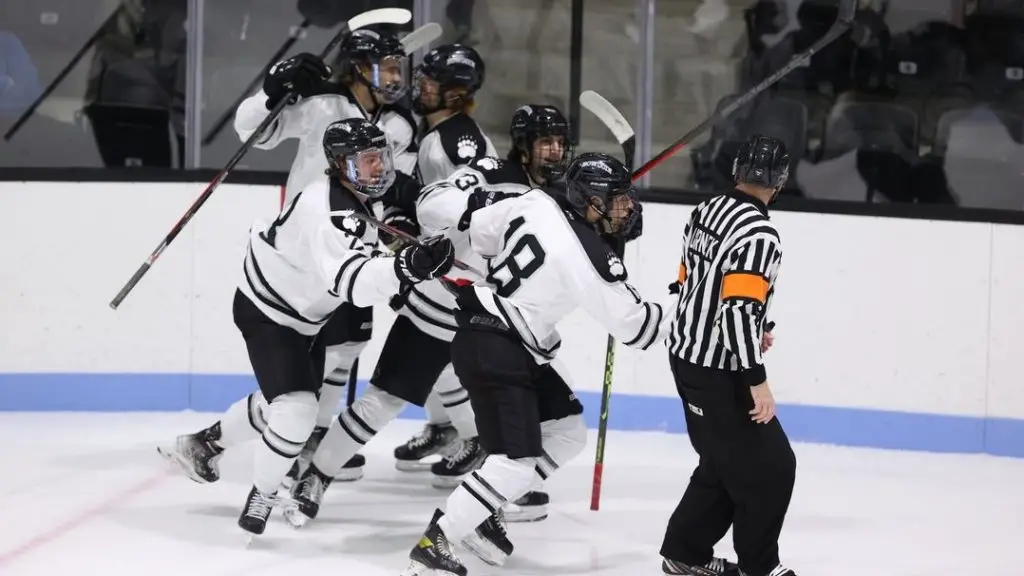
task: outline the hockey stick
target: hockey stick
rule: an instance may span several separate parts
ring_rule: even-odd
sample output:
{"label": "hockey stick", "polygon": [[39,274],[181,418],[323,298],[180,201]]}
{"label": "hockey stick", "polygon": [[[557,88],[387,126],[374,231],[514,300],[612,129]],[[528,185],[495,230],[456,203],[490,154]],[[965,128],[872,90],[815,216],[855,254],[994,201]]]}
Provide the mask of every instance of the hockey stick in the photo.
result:
{"label": "hockey stick", "polygon": [[655,167],[690,143],[693,139],[749,102],[829,44],[841,36],[853,26],[857,3],[856,0],[840,0],[838,19],[827,33],[804,52],[795,56],[784,66],[739,97],[739,98],[717,111],[635,171],[633,176],[634,182],[644,176]]}
{"label": "hockey stick", "polygon": [[[414,236],[365,214],[345,210],[343,211],[335,211],[328,213],[333,217],[350,217],[362,221],[409,243],[422,247],[425,245]],[[454,262],[454,267],[464,271],[471,272],[481,277],[485,275],[468,265],[457,259]]]}
{"label": "hockey stick", "polygon": [[[140,281],[167,247],[179,234],[242,158],[262,136],[263,132],[273,123],[296,94],[292,92],[280,100],[263,121],[190,207],[147,259],[137,270],[110,303],[110,307],[115,310]],[[324,58],[349,36],[353,30],[376,24],[388,23],[399,25],[409,22],[412,16],[410,10],[394,8],[381,8],[358,14],[345,23],[319,55]]]}
{"label": "hockey stick", "polygon": [[289,37],[269,59],[267,63],[263,68],[242,92],[238,97],[223,113],[214,124],[202,141],[202,146],[208,146],[215,140],[233,117],[241,103],[252,95],[273,66],[283,57],[300,38],[305,31],[311,24],[311,20],[307,18],[302,21]]}
{"label": "hockey stick", "polygon": [[[634,183],[663,161],[677,152],[718,121],[726,117],[750,101],[823,48],[841,36],[852,27],[857,5],[855,0],[841,0],[837,20],[830,30],[805,52],[794,57],[783,67],[728,105],[717,111],[670,146],[633,172],[631,177]],[[594,114],[610,129],[623,148],[627,164],[632,165],[635,148],[635,134],[628,122],[612,104],[595,92],[586,90],[579,97],[581,105]],[[603,459],[614,362],[614,338],[609,335],[607,345],[597,449],[592,490],[591,510],[599,510],[601,483],[603,472]]]}
{"label": "hockey stick", "polygon": [[402,38],[401,41],[404,51],[409,54],[419,51],[438,39],[442,34],[442,27],[433,21],[418,28]]}
{"label": "hockey stick", "polygon": [[[632,170],[635,159],[636,138],[634,130],[625,118],[611,103],[594,91],[587,90],[580,94],[579,101],[582,106],[600,119],[612,133],[623,149],[626,165]],[[610,333],[607,339],[598,434],[592,485],[591,510],[595,511],[599,510],[603,471],[603,463],[614,368],[615,348],[615,339]],[[620,259],[624,257],[624,242],[618,241],[615,250]],[[632,179],[636,179],[635,174]]]}
{"label": "hockey stick", "polygon": [[[202,142],[203,146],[208,146],[217,138],[231,119],[242,102],[253,94],[269,71],[291,48],[298,40],[304,30],[311,25],[311,21],[307,18],[299,26],[295,32],[278,50],[269,60],[265,67],[250,83],[232,105],[228,107],[204,138]],[[402,38],[401,42],[406,53],[415,52],[439,38],[442,33],[442,28],[436,23],[431,22],[418,28]]]}

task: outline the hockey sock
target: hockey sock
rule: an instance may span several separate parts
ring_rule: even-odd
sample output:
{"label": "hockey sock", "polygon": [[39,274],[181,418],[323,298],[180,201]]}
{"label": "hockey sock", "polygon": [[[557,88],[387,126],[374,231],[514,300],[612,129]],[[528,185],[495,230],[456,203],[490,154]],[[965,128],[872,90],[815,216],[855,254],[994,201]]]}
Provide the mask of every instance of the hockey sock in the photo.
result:
{"label": "hockey sock", "polygon": [[406,402],[370,384],[364,394],[332,421],[327,432],[313,456],[312,462],[320,471],[329,476],[333,476],[339,473],[347,461],[353,456],[385,426],[393,420],[405,406]]}
{"label": "hockey sock", "polygon": [[298,456],[313,430],[318,409],[316,396],[311,392],[292,392],[277,397],[267,406],[267,425],[262,436],[263,443],[257,446],[254,461],[254,485],[261,493],[272,494],[278,490],[294,460]]}
{"label": "hockey sock", "polygon": [[557,470],[580,454],[586,445],[587,437],[587,431],[582,416],[574,415],[562,419],[546,421],[541,423],[541,430],[543,454],[537,461],[535,470],[536,474],[536,482],[534,486],[538,487]]}
{"label": "hockey sock", "polygon": [[432,393],[440,399],[448,419],[459,433],[459,437],[465,439],[478,436],[474,412],[467,392],[462,386],[454,372],[454,367],[450,363],[442,372],[434,386]]}
{"label": "hockey sock", "polygon": [[263,432],[267,426],[266,415],[267,404],[261,393],[257,391],[231,405],[225,413],[221,420],[221,437],[218,442],[223,449],[233,446],[258,438]]}
{"label": "hockey sock", "polygon": [[324,381],[320,394],[317,427],[328,427],[336,414],[344,391],[349,382],[350,370],[361,352],[366,346],[368,342],[356,342],[327,347],[325,354]]}
{"label": "hockey sock", "polygon": [[536,458],[524,458],[512,460],[503,455],[493,455],[488,457],[480,469],[471,473],[452,493],[447,500],[445,514],[438,524],[449,540],[458,543],[473,532],[482,522],[504,506],[506,502],[516,500],[528,491],[535,477]]}
{"label": "hockey sock", "polygon": [[450,423],[448,415],[441,400],[440,396],[436,390],[432,390],[424,404],[424,408],[427,416],[428,423],[432,425],[438,425]]}
{"label": "hockey sock", "polygon": [[[341,400],[342,395],[346,389],[344,385],[336,385],[331,377],[343,370],[339,369],[330,376],[324,382],[321,388],[316,423],[316,427],[329,427],[334,418]],[[345,379],[347,379],[348,370],[344,370]]]}

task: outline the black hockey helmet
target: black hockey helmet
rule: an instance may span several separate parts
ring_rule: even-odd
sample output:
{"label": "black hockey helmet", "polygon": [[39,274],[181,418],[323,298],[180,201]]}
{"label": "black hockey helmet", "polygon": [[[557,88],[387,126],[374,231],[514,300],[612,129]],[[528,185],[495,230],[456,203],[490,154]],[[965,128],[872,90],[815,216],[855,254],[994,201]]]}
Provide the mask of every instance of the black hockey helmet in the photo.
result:
{"label": "black hockey helmet", "polygon": [[[460,88],[465,92],[454,98],[464,100],[468,100],[482,87],[485,76],[485,66],[482,58],[474,48],[461,44],[446,44],[433,49],[425,55],[421,64],[417,66],[413,81],[412,108],[417,113],[423,115],[451,107],[449,100],[453,98],[445,94],[451,90]],[[438,102],[434,105],[422,103],[424,77],[438,83]],[[459,105],[458,100],[454,104]]]}
{"label": "black hockey helmet", "polygon": [[377,126],[364,118],[352,118],[334,122],[327,127],[323,140],[323,146],[329,167],[328,175],[337,174],[358,192],[372,198],[380,197],[390,188],[396,178],[391,148],[386,134]]}
{"label": "black hockey helmet", "polygon": [[508,160],[521,163],[524,155],[529,163],[533,163],[532,153],[534,141],[541,138],[562,137],[561,156],[557,158],[550,156],[539,159],[538,171],[540,176],[547,182],[551,182],[565,175],[566,168],[573,155],[574,148],[571,139],[570,123],[556,106],[531,104],[518,108],[512,118],[510,129],[512,146]]}
{"label": "black hockey helmet", "polygon": [[752,184],[775,190],[776,197],[788,179],[790,167],[790,159],[783,142],[775,138],[758,134],[753,134],[740,147],[734,160],[732,173],[735,182]]}
{"label": "black hockey helmet", "polygon": [[[389,103],[397,102],[404,95],[408,88],[406,81],[408,74],[408,57],[401,42],[394,34],[366,29],[357,29],[341,43],[336,64],[343,75],[367,84],[382,102]],[[369,77],[358,69],[361,64],[369,69]]]}
{"label": "black hockey helmet", "polygon": [[[621,161],[608,154],[587,152],[573,158],[566,171],[565,179],[566,197],[569,204],[578,215],[597,224],[602,234],[618,236],[628,236],[639,223],[641,211],[637,194],[631,178],[632,173]],[[597,217],[596,222],[591,219],[591,208]]]}

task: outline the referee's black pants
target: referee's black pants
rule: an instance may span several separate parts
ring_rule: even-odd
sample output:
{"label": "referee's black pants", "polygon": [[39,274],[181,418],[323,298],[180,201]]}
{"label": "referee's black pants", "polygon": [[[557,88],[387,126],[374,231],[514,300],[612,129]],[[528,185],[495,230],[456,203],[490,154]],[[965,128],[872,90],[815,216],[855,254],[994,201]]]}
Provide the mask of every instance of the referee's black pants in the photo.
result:
{"label": "referee's black pants", "polygon": [[765,576],[779,564],[778,540],[793,491],[796,463],[790,443],[777,418],[765,425],[752,422],[748,413],[754,405],[748,386],[739,381],[734,373],[695,366],[670,355],[671,368],[683,405],[690,441],[699,458],[699,463],[681,500],[669,521],[661,551],[663,557],[692,565],[703,565],[712,559],[714,545],[723,538],[732,524],[734,546],[740,569],[749,576]]}

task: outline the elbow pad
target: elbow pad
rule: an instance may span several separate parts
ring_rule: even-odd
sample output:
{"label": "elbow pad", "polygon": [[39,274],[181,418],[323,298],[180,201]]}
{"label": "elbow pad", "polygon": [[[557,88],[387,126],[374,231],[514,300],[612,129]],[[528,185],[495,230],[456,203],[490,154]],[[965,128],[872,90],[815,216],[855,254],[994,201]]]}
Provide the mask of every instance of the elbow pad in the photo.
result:
{"label": "elbow pad", "polygon": [[467,209],[461,216],[457,227],[459,231],[466,231],[469,227],[473,212],[514,195],[516,195],[498,191],[477,190],[470,194],[467,200]]}

